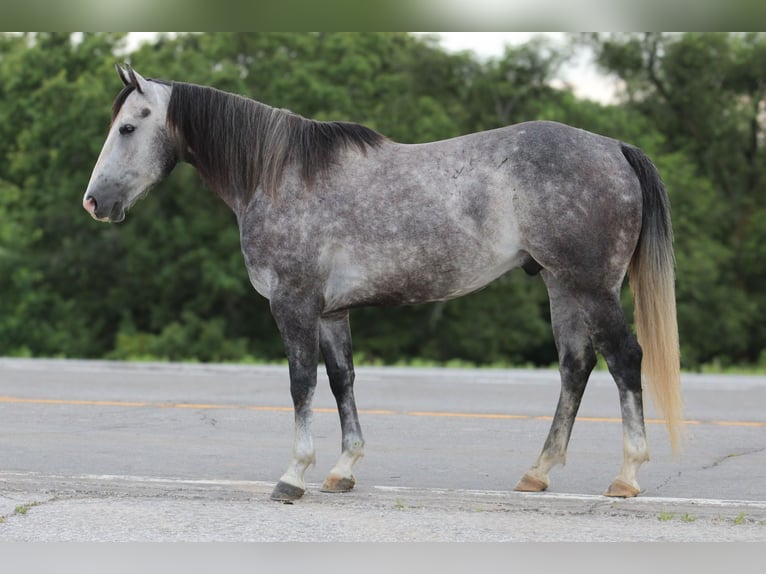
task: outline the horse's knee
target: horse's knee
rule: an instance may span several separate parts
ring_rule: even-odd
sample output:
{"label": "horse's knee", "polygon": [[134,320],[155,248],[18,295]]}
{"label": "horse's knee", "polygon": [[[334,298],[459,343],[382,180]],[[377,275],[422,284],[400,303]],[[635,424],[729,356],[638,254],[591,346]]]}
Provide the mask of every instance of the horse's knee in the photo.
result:
{"label": "horse's knee", "polygon": [[597,356],[592,346],[588,346],[578,353],[564,351],[560,354],[559,365],[560,370],[563,376],[563,380],[582,381],[587,379],[597,363]]}
{"label": "horse's knee", "polygon": [[643,353],[642,349],[633,333],[628,333],[623,340],[609,356],[605,354],[610,370],[613,374],[618,385],[625,388],[626,392],[641,393],[642,389],[641,382],[641,368]]}
{"label": "horse's knee", "polygon": [[353,386],[355,378],[355,372],[353,366],[347,366],[349,367],[327,368],[327,372],[333,394],[337,398],[342,398]]}
{"label": "horse's knee", "polygon": [[595,345],[605,358],[609,369],[619,385],[632,392],[641,392],[641,367],[643,351],[635,335],[625,322],[617,323],[612,322],[595,331],[594,336]]}

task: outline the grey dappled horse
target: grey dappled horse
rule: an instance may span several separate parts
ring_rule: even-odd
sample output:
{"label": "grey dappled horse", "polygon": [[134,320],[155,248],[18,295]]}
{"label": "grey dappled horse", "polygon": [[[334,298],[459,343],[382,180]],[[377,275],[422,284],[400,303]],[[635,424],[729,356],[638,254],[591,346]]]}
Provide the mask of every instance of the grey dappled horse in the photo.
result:
{"label": "grey dappled horse", "polygon": [[[517,491],[542,491],[548,487],[551,467],[564,461],[573,423],[598,350],[603,354],[618,387],[623,421],[624,463],[605,494],[622,497],[638,495],[637,470],[648,457],[642,402],[642,371],[667,422],[674,451],[681,426],[678,342],[675,307],[672,238],[667,195],[655,167],[640,150],[619,141],[556,123],[535,121],[426,144],[404,145],[358,124],[316,121],[214,88],[146,79],[131,69],[117,68],[124,87],[113,104],[111,126],[83,199],[83,207],[98,221],[123,221],[127,209],[182,161],[190,163],[237,216],[244,258],[253,287],[268,300],[286,348],[295,416],[293,458],[271,495],[276,500],[294,500],[305,494],[304,471],[315,459],[311,403],[316,383],[318,352],[322,353],[342,426],[342,454],[322,485],[322,491],[346,492],[356,485],[352,467],[363,454],[364,442],[355,405],[349,309],[364,305],[393,305],[446,300],[473,292],[517,266],[541,275],[549,292],[553,330],[560,360],[561,395],[542,454],[516,486]],[[634,295],[637,341],[620,306],[620,289],[628,271]]]}

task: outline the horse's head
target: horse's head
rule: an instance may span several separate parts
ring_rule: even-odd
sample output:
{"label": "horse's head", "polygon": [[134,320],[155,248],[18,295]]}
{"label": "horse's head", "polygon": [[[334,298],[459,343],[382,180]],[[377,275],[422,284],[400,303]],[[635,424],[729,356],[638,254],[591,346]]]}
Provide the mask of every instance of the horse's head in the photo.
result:
{"label": "horse's head", "polygon": [[114,103],[110,129],[88,184],[83,200],[83,206],[96,220],[118,222],[125,218],[125,211],[155,184],[168,175],[178,161],[176,143],[166,125],[166,114],[172,88],[169,84],[145,79],[129,67],[124,69],[117,65],[117,71],[125,87]]}

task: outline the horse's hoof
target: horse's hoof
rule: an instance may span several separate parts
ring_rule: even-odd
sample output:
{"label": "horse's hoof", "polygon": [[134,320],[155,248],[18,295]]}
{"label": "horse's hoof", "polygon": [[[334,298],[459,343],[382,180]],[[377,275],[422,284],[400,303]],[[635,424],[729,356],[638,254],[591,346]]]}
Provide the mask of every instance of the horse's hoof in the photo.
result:
{"label": "horse's hoof", "polygon": [[548,486],[547,483],[539,479],[533,477],[526,473],[517,484],[514,489],[515,491],[528,492],[541,492],[546,490]]}
{"label": "horse's hoof", "polygon": [[603,495],[610,497],[615,497],[628,498],[638,496],[640,489],[625,482],[619,479],[615,479]]}
{"label": "horse's hoof", "polygon": [[275,501],[286,502],[291,502],[299,499],[305,494],[305,488],[301,488],[281,481],[279,481],[274,488],[271,494],[271,499]]}
{"label": "horse's hoof", "polygon": [[353,489],[356,482],[354,476],[348,477],[343,477],[335,475],[329,475],[325,480],[320,489],[321,492],[330,493],[336,493],[347,492]]}

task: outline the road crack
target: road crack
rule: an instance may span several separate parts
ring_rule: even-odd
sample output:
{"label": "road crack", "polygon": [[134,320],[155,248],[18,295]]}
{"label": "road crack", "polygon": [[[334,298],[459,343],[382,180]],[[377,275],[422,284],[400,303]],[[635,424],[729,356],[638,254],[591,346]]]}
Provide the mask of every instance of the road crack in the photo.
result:
{"label": "road crack", "polygon": [[710,464],[702,467],[702,470],[707,470],[719,466],[729,460],[743,456],[747,456],[760,453],[766,451],[766,447],[761,447],[737,453],[731,453],[721,457],[715,460]]}
{"label": "road crack", "polygon": [[666,479],[655,487],[654,490],[661,492],[671,481],[675,479],[680,478],[683,473],[684,472],[680,471],[675,474],[668,476]]}
{"label": "road crack", "polygon": [[[718,457],[710,463],[700,467],[700,470],[704,471],[720,466],[731,459],[758,454],[766,451],[766,447],[762,447],[758,448],[754,448],[740,452],[731,453]],[[681,477],[684,471],[678,471],[678,472],[668,477],[654,488],[654,490],[661,492],[670,482]]]}

